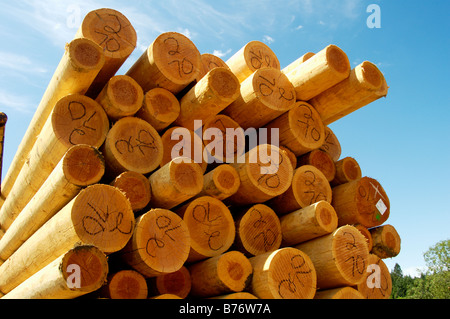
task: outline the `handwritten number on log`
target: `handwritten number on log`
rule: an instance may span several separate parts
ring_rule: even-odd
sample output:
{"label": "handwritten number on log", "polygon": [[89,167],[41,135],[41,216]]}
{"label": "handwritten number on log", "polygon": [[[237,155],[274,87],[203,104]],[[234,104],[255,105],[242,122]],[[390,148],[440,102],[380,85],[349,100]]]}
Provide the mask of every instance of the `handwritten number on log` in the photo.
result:
{"label": "handwritten number on log", "polygon": [[[300,119],[296,120],[301,124],[298,125],[305,125],[305,132],[304,137],[307,138],[308,134],[309,133],[311,137],[314,141],[319,141],[321,135],[320,133],[315,126],[314,120],[312,115],[312,111],[308,106],[304,105],[302,105],[302,109],[305,109],[305,112],[303,114],[303,121]],[[310,121],[312,121],[312,124],[310,124]]]}
{"label": "handwritten number on log", "polygon": [[[116,52],[120,50],[120,44],[116,37],[120,38],[119,34],[122,30],[122,26],[120,21],[117,15],[111,14],[107,14],[114,19],[113,27],[106,22],[101,32],[96,30],[95,32],[105,37],[103,39],[99,44],[101,46],[104,44],[105,49],[110,52]],[[100,15],[96,13],[97,17],[101,20],[103,20]]]}
{"label": "handwritten number on log", "polygon": [[256,235],[256,236],[252,239],[256,241],[257,238],[261,237],[263,241],[265,251],[267,251],[271,248],[275,241],[277,237],[277,236],[273,231],[273,230],[269,228],[263,229],[267,226],[267,221],[263,219],[263,217],[260,211],[256,209],[252,209],[252,213],[254,212],[260,217],[253,223],[252,227],[256,229],[260,229],[262,228],[263,230]]}
{"label": "handwritten number on log", "polygon": [[109,212],[109,205],[106,206],[106,212],[104,212],[100,209],[88,202],[87,204],[92,210],[96,214],[93,216],[87,215],[82,217],[82,224],[85,231],[90,235],[95,236],[101,233],[108,232],[112,232],[117,231],[123,234],[130,234],[132,230],[133,222],[130,221],[130,228],[122,226],[124,213],[120,212]]}
{"label": "handwritten number on log", "polygon": [[208,245],[211,250],[216,251],[223,247],[223,243],[218,247],[213,247],[213,239],[221,236],[221,231],[211,231],[212,227],[219,226],[220,223],[214,223],[215,221],[219,221],[222,217],[220,215],[214,218],[211,218],[210,211],[210,202],[205,205],[196,205],[193,210],[192,215],[193,219],[199,223],[203,225],[208,227],[208,230],[203,232],[208,238]]}
{"label": "handwritten number on log", "polygon": [[287,95],[286,92],[285,88],[281,87],[277,87],[276,79],[271,80],[261,75],[259,75],[259,79],[263,80],[259,83],[258,89],[259,87],[259,92],[264,96],[268,96],[272,95],[275,91],[277,88],[279,95],[279,99],[284,99],[288,101],[290,101],[294,100],[294,97],[293,92],[290,92],[290,96]]}
{"label": "handwritten number on log", "polygon": [[[192,62],[188,59],[185,57],[181,58],[175,59],[170,62],[168,62],[168,65],[174,64],[176,65],[179,76],[182,79],[183,75],[187,75],[191,74],[194,70],[194,66]],[[168,50],[167,53],[172,56],[182,55],[181,54],[180,50],[179,52],[180,47],[179,43],[177,39],[173,37],[169,37],[164,40],[164,43],[168,45],[169,46],[175,46],[175,49]]]}
{"label": "handwritten number on log", "polygon": [[309,189],[304,191],[304,194],[311,194],[311,196],[310,205],[315,203],[321,200],[327,200],[326,196],[323,192],[319,192],[316,196],[316,189],[317,187],[315,183],[316,181],[316,177],[314,173],[314,172],[307,170],[309,171],[305,171],[305,175],[307,174],[311,174],[312,176],[312,180],[305,179],[304,183],[305,185],[310,187]]}
{"label": "handwritten number on log", "polygon": [[[152,257],[156,257],[156,255],[151,252],[157,248],[164,248],[165,244],[164,237],[166,236],[175,243],[175,239],[169,233],[177,229],[182,225],[177,225],[173,227],[168,227],[172,224],[172,220],[167,216],[162,215],[157,217],[155,223],[159,230],[164,230],[164,234],[161,238],[155,233],[153,237],[149,238],[146,245],[146,251],[148,255]],[[153,245],[150,244],[153,243]]]}
{"label": "handwritten number on log", "polygon": [[304,288],[304,284],[301,279],[302,275],[310,273],[312,271],[308,266],[306,270],[299,270],[305,266],[306,261],[302,255],[294,255],[291,259],[291,266],[293,271],[288,272],[288,278],[281,280],[278,286],[278,294],[284,299],[283,292],[286,288],[289,292],[294,293],[297,291],[297,284],[299,284]]}
{"label": "handwritten number on log", "polygon": [[[138,132],[138,136],[134,138],[133,142],[138,142],[135,144],[132,143],[133,136],[129,136],[128,140],[124,139],[120,139],[115,142],[115,146],[117,150],[122,155],[125,151],[129,153],[133,153],[136,147],[140,153],[144,156],[146,155],[144,151],[146,148],[150,149],[154,149],[158,148],[154,144],[155,140],[152,134],[146,130],[142,129]],[[124,147],[121,146],[124,145]]]}
{"label": "handwritten number on log", "polygon": [[[75,101],[71,101],[68,105],[68,111],[70,115],[72,122],[82,120],[86,117],[87,113],[85,105],[83,103]],[[73,145],[77,144],[75,141],[76,135],[80,136],[84,136],[87,130],[96,131],[94,127],[89,126],[88,124],[91,120],[97,114],[95,110],[87,119],[83,121],[79,127],[73,129],[69,135],[69,142]]]}
{"label": "handwritten number on log", "polygon": [[[361,255],[357,254],[356,256],[352,255],[343,262],[351,262],[352,264],[352,276],[354,277],[356,273],[354,272],[358,272],[359,274],[363,274],[366,268],[364,259]],[[357,246],[356,239],[353,234],[348,232],[344,232],[343,235],[349,235],[352,239],[345,244],[346,249],[350,251],[358,248]]]}

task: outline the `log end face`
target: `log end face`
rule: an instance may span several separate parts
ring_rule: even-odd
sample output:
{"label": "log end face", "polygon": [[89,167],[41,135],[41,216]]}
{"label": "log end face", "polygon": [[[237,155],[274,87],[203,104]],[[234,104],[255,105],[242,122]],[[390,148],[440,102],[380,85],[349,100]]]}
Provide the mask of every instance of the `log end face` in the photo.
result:
{"label": "log end face", "polygon": [[117,176],[113,182],[112,185],[123,191],[129,200],[132,207],[133,211],[138,211],[146,207],[150,201],[151,197],[151,187],[149,181],[143,174],[132,171],[126,171]]}
{"label": "log end face", "polygon": [[144,96],[143,91],[139,84],[134,80],[130,77],[126,75],[118,75],[111,78],[108,83],[107,92],[109,99],[115,110],[116,114],[112,114],[114,119],[118,119],[119,117],[130,116],[134,115],[141,107],[143,102]]}
{"label": "log end face", "polygon": [[344,74],[343,75],[343,79],[349,76],[351,68],[349,60],[347,54],[341,49],[335,45],[329,45],[327,48],[326,53],[328,64],[331,68],[333,68],[336,72]]}
{"label": "log end face", "polygon": [[177,158],[170,162],[170,176],[174,186],[179,192],[184,194],[193,196],[197,194],[202,190],[203,186],[203,171],[200,165],[187,158]]}
{"label": "log end face", "polygon": [[323,201],[321,201],[317,203],[316,211],[316,219],[323,230],[327,232],[328,233],[332,233],[337,228],[338,224],[338,218],[336,213],[334,209],[330,203],[322,200]]}
{"label": "log end face", "polygon": [[218,262],[217,269],[218,276],[222,282],[227,288],[233,292],[238,292],[243,291],[246,287],[252,274],[253,270],[251,263],[245,255],[240,252],[236,251],[230,251],[223,254],[220,258]]}
{"label": "log end face", "polygon": [[213,174],[214,183],[217,188],[222,194],[227,195],[231,195],[237,192],[239,188],[240,183],[240,179],[238,174],[235,168],[227,164],[222,164],[216,168]]}
{"label": "log end face", "polygon": [[148,295],[148,289],[145,277],[137,271],[131,270],[122,270],[114,274],[113,274],[109,280],[108,288],[109,298],[114,299],[146,299]]}
{"label": "log end face", "polygon": [[90,185],[99,182],[105,173],[105,163],[102,155],[97,148],[87,145],[80,144],[71,147],[66,153],[63,160],[63,171],[66,179],[71,183],[81,187]]}
{"label": "log end face", "polygon": [[359,65],[355,71],[358,74],[362,77],[363,83],[365,83],[369,88],[373,90],[377,90],[381,88],[384,84],[384,77],[383,75],[376,65],[371,62],[367,61],[365,61]]}
{"label": "log end face", "polygon": [[217,96],[221,98],[222,101],[230,103],[236,99],[240,94],[240,85],[239,81],[235,75],[227,68],[223,67],[214,68],[206,74],[209,80],[211,87]]}
{"label": "log end face", "polygon": [[71,41],[68,45],[68,52],[72,62],[76,67],[85,70],[100,70],[103,66],[105,62],[105,59],[102,48],[96,43],[86,38],[78,38]]}
{"label": "log end face", "polygon": [[63,258],[60,269],[66,282],[70,289],[85,292],[91,292],[100,288],[106,280],[108,269],[107,257],[95,246],[84,245],[80,246],[77,246],[69,251]]}

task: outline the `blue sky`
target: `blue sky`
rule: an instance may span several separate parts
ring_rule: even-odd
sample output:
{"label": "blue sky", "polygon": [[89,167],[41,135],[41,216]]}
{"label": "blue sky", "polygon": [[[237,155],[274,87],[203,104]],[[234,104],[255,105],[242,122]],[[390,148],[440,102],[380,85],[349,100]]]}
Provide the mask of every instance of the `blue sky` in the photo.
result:
{"label": "blue sky", "polygon": [[[438,241],[450,238],[450,183],[450,158],[449,143],[450,131],[449,58],[450,54],[449,21],[450,2],[446,0],[413,1],[399,0],[300,0],[283,1],[263,0],[236,1],[177,0],[151,1],[105,1],[101,0],[51,1],[28,0],[24,1],[0,1],[0,110],[8,115],[3,166],[4,175],[51,77],[63,53],[65,43],[71,41],[84,15],[91,10],[103,7],[110,7],[123,13],[135,27],[138,38],[137,47],[118,73],[123,74],[160,33],[168,31],[180,32],[191,38],[201,53],[213,53],[226,60],[250,40],[263,41],[271,47],[284,67],[308,51],[318,52],[329,44],[336,44],[346,52],[353,67],[366,60],[376,63],[385,76],[390,88],[387,98],[379,100],[330,125],[340,141],[342,148],[342,157],[353,156],[359,163],[364,175],[377,179],[385,189],[390,198],[391,214],[387,222],[395,226],[402,239],[402,250],[398,257],[384,260],[390,269],[398,262],[405,273],[424,265],[423,253]],[[381,28],[368,28],[366,21],[371,13],[365,10],[371,4],[379,4],[381,15]]]}

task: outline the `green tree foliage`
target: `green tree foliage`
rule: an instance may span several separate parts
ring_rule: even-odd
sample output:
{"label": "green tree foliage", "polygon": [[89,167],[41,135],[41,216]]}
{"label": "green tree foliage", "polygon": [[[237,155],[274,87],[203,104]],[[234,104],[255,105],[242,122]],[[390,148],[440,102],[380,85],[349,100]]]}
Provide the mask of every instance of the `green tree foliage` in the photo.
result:
{"label": "green tree foliage", "polygon": [[396,264],[391,274],[393,288],[391,296],[392,299],[450,299],[450,240],[445,240],[437,243],[424,253],[424,258],[427,265],[427,270],[422,273],[420,277],[413,278],[408,275],[404,276],[402,271],[400,265]]}

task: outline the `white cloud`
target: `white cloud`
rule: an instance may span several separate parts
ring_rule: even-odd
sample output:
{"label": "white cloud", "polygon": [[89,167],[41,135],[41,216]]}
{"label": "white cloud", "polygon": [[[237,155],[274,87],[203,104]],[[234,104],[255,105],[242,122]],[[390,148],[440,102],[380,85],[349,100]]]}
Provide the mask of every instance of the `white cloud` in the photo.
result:
{"label": "white cloud", "polygon": [[3,90],[0,90],[0,105],[1,105],[7,109],[9,109],[23,113],[31,113],[33,109],[33,104],[28,97],[21,95],[12,94]]}
{"label": "white cloud", "polygon": [[14,53],[0,51],[0,69],[7,69],[24,73],[47,73],[47,69],[40,67],[38,63],[34,63],[27,57],[23,55],[19,55]]}
{"label": "white cloud", "polygon": [[275,41],[272,37],[268,35],[264,35],[263,40],[265,42],[269,44],[271,44]]}
{"label": "white cloud", "polygon": [[303,29],[303,25],[299,25],[294,29],[297,30]]}
{"label": "white cloud", "polygon": [[220,58],[222,58],[229,54],[233,50],[229,49],[228,50],[224,52],[220,50],[214,50],[212,54]]}

